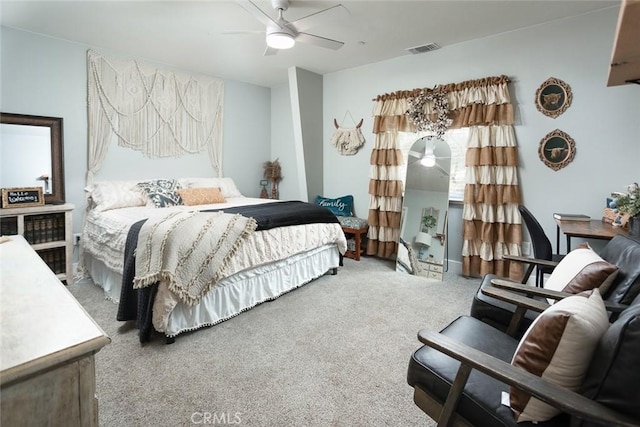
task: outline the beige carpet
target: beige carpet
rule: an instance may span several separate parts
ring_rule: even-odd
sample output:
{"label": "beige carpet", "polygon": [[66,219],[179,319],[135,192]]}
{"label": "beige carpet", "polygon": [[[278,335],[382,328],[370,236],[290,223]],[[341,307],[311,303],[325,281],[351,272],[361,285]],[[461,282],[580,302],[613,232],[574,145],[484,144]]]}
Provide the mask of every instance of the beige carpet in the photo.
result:
{"label": "beige carpet", "polygon": [[468,314],[473,295],[480,281],[448,275],[443,283],[394,272],[391,262],[365,257],[359,262],[347,259],[336,276],[326,275],[300,288],[213,327],[178,336],[175,344],[167,345],[158,337],[143,347],[139,343],[136,330],[115,320],[117,305],[104,299],[101,289],[85,281],[68,288],[111,338],[112,342],[96,355],[100,426],[185,426],[209,424],[230,424],[256,426],[390,426],[433,425],[432,421],[412,403],[412,388],[406,384],[406,371],[411,353],[420,346],[415,335],[420,328],[441,329],[460,314]]}

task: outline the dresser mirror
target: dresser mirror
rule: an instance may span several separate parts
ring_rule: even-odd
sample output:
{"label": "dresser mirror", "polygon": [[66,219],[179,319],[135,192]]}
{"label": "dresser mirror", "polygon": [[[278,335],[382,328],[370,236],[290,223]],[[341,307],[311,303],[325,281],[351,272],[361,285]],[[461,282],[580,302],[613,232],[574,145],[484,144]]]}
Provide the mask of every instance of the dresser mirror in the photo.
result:
{"label": "dresser mirror", "polygon": [[409,151],[406,159],[407,167],[405,182],[400,237],[396,267],[396,271],[442,280],[445,269],[449,191],[449,178],[451,166],[451,150],[447,143],[440,139],[423,137],[414,142]]}
{"label": "dresser mirror", "polygon": [[49,117],[4,113],[0,113],[0,188],[30,187],[42,187],[45,201],[49,204],[60,204],[65,202],[63,150],[62,118]]}

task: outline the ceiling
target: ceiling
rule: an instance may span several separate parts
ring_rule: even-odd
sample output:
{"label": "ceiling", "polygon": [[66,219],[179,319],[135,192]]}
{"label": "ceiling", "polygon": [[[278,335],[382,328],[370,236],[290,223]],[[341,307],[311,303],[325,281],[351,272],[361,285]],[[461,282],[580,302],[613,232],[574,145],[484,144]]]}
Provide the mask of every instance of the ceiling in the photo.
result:
{"label": "ceiling", "polygon": [[[620,1],[573,0],[553,1],[534,0],[486,1],[413,1],[293,0],[283,17],[292,21],[341,2],[347,10],[338,18],[320,20],[319,24],[307,32],[345,42],[344,46],[336,51],[298,43],[293,48],[271,56],[265,56],[264,25],[235,1],[34,1],[28,0],[12,1],[0,0],[0,23],[5,26],[76,42],[109,52],[164,64],[180,69],[270,87],[286,83],[288,67],[296,66],[320,74],[324,74],[410,54],[405,49],[433,42],[445,49],[454,44],[485,37],[610,7],[619,7]],[[277,16],[269,1],[256,1],[256,5],[273,17]]]}

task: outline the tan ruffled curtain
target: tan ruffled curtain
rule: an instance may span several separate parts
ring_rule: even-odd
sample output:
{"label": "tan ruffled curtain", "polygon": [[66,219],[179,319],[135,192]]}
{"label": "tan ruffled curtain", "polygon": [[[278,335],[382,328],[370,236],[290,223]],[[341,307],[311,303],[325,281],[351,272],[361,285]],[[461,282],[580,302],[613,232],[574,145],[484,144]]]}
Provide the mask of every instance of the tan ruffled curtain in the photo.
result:
{"label": "tan ruffled curtain", "polygon": [[408,125],[407,119],[402,108],[406,103],[404,99],[398,99],[393,94],[379,96],[374,107],[374,127],[375,141],[370,160],[369,207],[368,221],[369,225],[367,249],[367,254],[385,258],[394,258],[397,254],[401,219],[403,184],[398,167],[404,160],[401,152],[397,147],[397,133]]}
{"label": "tan ruffled curtain", "polygon": [[[517,146],[513,129],[513,107],[511,103],[508,88],[509,79],[504,75],[457,83],[380,95],[375,99],[374,114],[374,132],[376,136],[376,144],[372,158],[372,169],[377,165],[373,160],[382,157],[375,151],[384,149],[397,151],[396,136],[398,131],[412,132],[416,130],[405,114],[409,107],[407,100],[424,92],[443,91],[447,94],[449,118],[453,120],[450,128],[470,127],[466,158],[466,182],[463,211],[463,274],[469,276],[481,276],[489,272],[518,280],[522,275],[522,265],[503,260],[504,254],[521,255],[521,219],[518,209],[520,194],[517,176],[518,157]],[[374,227],[366,253],[380,256],[380,242],[375,239],[381,234],[386,238],[395,235],[397,241],[399,223],[393,231],[382,233]],[[378,193],[372,193],[372,189],[385,187],[372,178],[370,186],[371,201],[369,221],[378,218],[383,211],[376,205]],[[435,118],[433,106],[429,101],[424,107],[425,114]],[[390,184],[392,188],[402,190],[401,184]],[[401,206],[392,212],[400,214]],[[392,246],[384,240],[384,248]]]}

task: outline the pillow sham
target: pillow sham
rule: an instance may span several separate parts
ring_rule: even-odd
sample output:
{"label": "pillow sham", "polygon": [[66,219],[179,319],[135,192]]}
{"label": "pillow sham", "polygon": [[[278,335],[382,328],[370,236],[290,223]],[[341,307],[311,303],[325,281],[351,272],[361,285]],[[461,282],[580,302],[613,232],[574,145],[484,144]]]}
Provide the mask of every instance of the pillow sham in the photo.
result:
{"label": "pillow sham", "polygon": [[618,274],[618,267],[605,261],[589,247],[580,247],[575,249],[565,256],[555,268],[545,283],[543,288],[575,294],[583,291],[595,288],[599,289],[601,295],[605,295]]}
{"label": "pillow sham", "polygon": [[139,182],[136,186],[142,194],[146,195],[147,199],[147,206],[159,208],[181,205],[183,204],[181,197],[177,192],[181,187],[175,179],[157,179]]}
{"label": "pillow sham", "polygon": [[[598,289],[594,289],[564,299],[551,306],[538,316],[526,331],[515,351],[511,364],[555,384],[574,391],[580,388],[599,340],[607,330],[609,325],[606,310]],[[558,409],[542,402],[523,391],[510,387],[510,405],[517,422],[530,421],[536,422],[549,420],[562,412]]]}
{"label": "pillow sham", "polygon": [[228,177],[221,177],[217,178],[213,177],[211,178],[181,178],[179,181],[183,188],[207,188],[218,187],[225,198],[234,197],[243,197],[243,196],[236,186],[232,178]]}
{"label": "pillow sham", "polygon": [[203,187],[199,188],[189,188],[176,190],[182,199],[184,205],[188,206],[221,203],[225,203],[226,200],[218,187]]}
{"label": "pillow sham", "polygon": [[353,195],[347,195],[337,198],[333,199],[320,196],[316,197],[315,203],[328,209],[337,216],[353,216]]}
{"label": "pillow sham", "polygon": [[147,200],[145,196],[134,189],[138,181],[99,181],[93,183],[88,192],[95,211],[103,211],[120,208],[140,206],[146,206]]}

